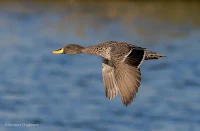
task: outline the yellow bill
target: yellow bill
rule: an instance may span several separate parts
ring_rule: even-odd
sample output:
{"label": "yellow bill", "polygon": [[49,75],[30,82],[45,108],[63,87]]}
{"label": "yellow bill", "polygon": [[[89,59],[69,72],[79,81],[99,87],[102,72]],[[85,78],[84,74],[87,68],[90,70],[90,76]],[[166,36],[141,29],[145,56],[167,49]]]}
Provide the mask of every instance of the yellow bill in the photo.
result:
{"label": "yellow bill", "polygon": [[52,53],[55,54],[63,54],[64,52],[64,48],[62,48],[58,50],[53,50]]}

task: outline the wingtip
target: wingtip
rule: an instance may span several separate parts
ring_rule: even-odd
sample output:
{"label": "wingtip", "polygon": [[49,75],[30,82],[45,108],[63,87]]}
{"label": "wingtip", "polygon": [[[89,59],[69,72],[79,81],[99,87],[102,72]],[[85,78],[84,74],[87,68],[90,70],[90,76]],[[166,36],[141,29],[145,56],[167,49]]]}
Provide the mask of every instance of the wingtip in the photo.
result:
{"label": "wingtip", "polygon": [[127,107],[132,103],[122,103]]}

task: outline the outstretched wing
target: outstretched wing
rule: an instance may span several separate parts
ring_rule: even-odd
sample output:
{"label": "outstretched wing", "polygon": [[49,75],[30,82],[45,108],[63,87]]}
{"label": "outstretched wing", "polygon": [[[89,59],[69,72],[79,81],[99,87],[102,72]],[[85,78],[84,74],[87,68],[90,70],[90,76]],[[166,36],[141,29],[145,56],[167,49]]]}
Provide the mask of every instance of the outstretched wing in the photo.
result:
{"label": "outstretched wing", "polygon": [[104,58],[103,57],[102,66],[102,73],[104,85],[105,90],[106,94],[106,97],[111,100],[112,99],[116,96],[117,96],[119,90],[116,84],[114,73],[114,68],[112,63],[108,60]]}
{"label": "outstretched wing", "polygon": [[[125,55],[123,55],[120,57],[116,57],[115,58],[116,54],[120,54],[121,49],[117,48],[119,49],[115,49],[113,53],[111,49],[111,60],[114,65],[115,69],[114,70],[114,75],[116,82],[117,87],[118,85],[120,95],[123,103],[126,106],[130,104],[138,91],[139,85],[140,87],[141,75],[140,70],[139,68],[144,59],[145,55],[145,51],[141,49],[135,49],[131,48],[127,51]],[[123,50],[127,50],[127,47],[126,49]]]}
{"label": "outstretched wing", "polygon": [[127,106],[128,105],[130,104],[138,91],[139,85],[140,87],[141,75],[140,70],[134,67],[124,63],[119,63],[117,66],[115,71],[114,74],[116,81],[116,83],[118,86],[120,94],[123,104]]}

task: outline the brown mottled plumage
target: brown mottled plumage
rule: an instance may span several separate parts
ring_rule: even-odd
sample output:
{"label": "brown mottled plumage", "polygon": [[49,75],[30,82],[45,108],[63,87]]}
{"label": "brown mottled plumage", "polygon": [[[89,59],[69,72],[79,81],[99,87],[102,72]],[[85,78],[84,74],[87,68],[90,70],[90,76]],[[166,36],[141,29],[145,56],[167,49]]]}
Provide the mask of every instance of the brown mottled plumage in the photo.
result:
{"label": "brown mottled plumage", "polygon": [[67,45],[59,50],[56,50],[51,53],[58,54],[76,54],[83,53],[95,55],[100,56],[103,58],[102,63],[102,73],[106,95],[107,98],[112,99],[119,93],[123,103],[126,106],[130,104],[138,91],[140,84],[141,79],[140,66],[142,64],[143,60],[156,59],[160,58],[161,57],[165,57],[164,55],[158,54],[155,52],[150,51],[145,48],[140,47],[129,44],[128,43],[112,41],[108,41],[101,44],[99,44],[95,46],[83,47],[78,45],[72,44]]}

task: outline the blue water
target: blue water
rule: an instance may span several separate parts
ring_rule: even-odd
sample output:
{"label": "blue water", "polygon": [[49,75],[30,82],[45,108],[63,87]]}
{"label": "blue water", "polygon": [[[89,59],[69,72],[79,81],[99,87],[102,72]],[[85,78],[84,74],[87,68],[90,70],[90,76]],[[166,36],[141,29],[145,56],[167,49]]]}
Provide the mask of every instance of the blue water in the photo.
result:
{"label": "blue water", "polygon": [[[88,14],[88,7],[79,7],[58,11],[44,10],[40,8],[35,9],[24,6],[22,9],[12,8],[16,6],[11,4],[8,9],[2,7],[0,11],[0,107],[0,131],[7,131],[13,130],[20,131],[46,130],[53,131],[63,130],[76,131],[91,131],[95,130],[102,131],[102,130],[115,131],[200,131],[200,57],[199,53],[200,49],[200,28],[189,22],[185,24],[176,24],[166,21],[155,22],[152,18],[132,18],[127,25],[120,16],[118,20],[101,16],[96,16]],[[118,96],[110,102],[105,96],[101,73],[101,58],[84,54],[71,56],[67,55],[54,55],[50,53],[54,49],[58,49],[66,44],[73,43],[85,46],[98,44],[107,40],[111,40],[127,42],[139,46],[147,47],[150,50],[166,55],[168,57],[158,60],[146,61],[141,65],[142,79],[138,94],[131,105],[127,107],[123,106],[119,96]],[[19,126],[6,126],[6,124],[23,124],[21,123],[40,125],[35,127]],[[90,8],[92,11],[97,9]]]}

